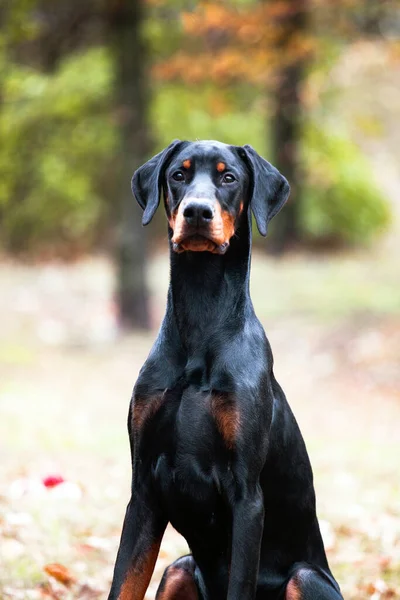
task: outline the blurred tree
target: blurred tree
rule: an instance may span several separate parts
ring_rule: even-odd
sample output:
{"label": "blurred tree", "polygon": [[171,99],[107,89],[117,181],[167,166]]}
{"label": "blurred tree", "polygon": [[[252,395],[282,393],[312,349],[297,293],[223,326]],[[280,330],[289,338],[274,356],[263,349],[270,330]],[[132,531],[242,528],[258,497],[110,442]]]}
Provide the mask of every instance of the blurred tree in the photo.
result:
{"label": "blurred tree", "polygon": [[[131,195],[129,183],[133,170],[148,158],[151,148],[147,112],[149,104],[145,50],[141,35],[143,24],[142,0],[117,2],[111,0],[61,1],[56,4],[51,0],[16,0],[5,11],[5,24],[0,32],[1,71],[7,98],[7,107],[0,115],[0,138],[4,145],[0,153],[0,227],[4,246],[16,251],[27,251],[44,245],[69,246],[83,250],[89,249],[104,234],[104,224],[118,221],[116,254],[118,289],[117,293],[121,324],[127,328],[149,328],[148,296],[145,276],[146,242],[140,211]],[[92,49],[101,45],[108,49]]]}
{"label": "blurred tree", "polygon": [[133,200],[129,185],[133,169],[139,167],[150,154],[153,145],[150,132],[148,114],[150,102],[148,83],[148,59],[142,35],[144,15],[144,7],[141,0],[122,0],[118,2],[110,1],[107,6],[107,18],[116,73],[114,91],[114,111],[119,132],[117,171],[120,221],[117,245],[118,285],[118,301],[122,326],[129,328],[148,328],[150,324],[147,287],[145,274],[146,254],[146,240],[145,231],[141,224],[141,211]]}
{"label": "blurred tree", "polygon": [[288,247],[300,241],[301,233],[299,221],[301,213],[302,176],[301,169],[300,145],[302,138],[303,114],[304,110],[301,94],[301,87],[304,83],[309,55],[307,43],[303,45],[306,40],[309,29],[308,15],[309,5],[308,0],[287,0],[286,4],[287,10],[281,16],[279,20],[279,37],[276,41],[274,51],[287,59],[282,61],[282,67],[278,67],[275,83],[272,87],[273,99],[273,107],[271,123],[271,137],[272,159],[277,168],[290,180],[291,191],[288,203],[275,223],[270,247],[277,253],[281,253]]}
{"label": "blurred tree", "polygon": [[[99,172],[98,167],[113,150],[114,136],[108,115],[111,66],[105,52],[97,49],[87,49],[84,32],[77,38],[75,29],[70,25],[74,20],[73,8],[75,3],[58,2],[59,12],[49,0],[16,0],[7,5],[5,24],[0,34],[4,54],[3,75],[5,100],[0,117],[0,223],[2,246],[9,250],[26,254],[55,252],[65,254],[89,249],[97,238],[93,227],[107,207],[101,191],[103,168]],[[72,38],[69,45],[63,42],[69,30]],[[62,55],[55,41],[56,37],[65,51]],[[82,70],[90,74],[83,80]]]}

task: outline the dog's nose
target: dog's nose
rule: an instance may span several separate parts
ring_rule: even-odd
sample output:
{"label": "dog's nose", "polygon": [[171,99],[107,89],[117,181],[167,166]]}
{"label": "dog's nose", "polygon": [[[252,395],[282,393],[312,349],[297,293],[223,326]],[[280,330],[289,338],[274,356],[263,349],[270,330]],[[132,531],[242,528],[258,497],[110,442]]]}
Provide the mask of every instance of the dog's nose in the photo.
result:
{"label": "dog's nose", "polygon": [[204,201],[193,200],[188,202],[184,209],[183,214],[186,221],[191,225],[205,225],[212,221],[214,217],[214,209],[212,205],[208,202]]}

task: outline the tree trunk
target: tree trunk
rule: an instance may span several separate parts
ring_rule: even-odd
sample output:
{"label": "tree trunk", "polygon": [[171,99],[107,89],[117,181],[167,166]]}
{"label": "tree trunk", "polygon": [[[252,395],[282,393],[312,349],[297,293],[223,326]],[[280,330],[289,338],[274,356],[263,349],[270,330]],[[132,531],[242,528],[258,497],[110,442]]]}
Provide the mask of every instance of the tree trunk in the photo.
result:
{"label": "tree trunk", "polygon": [[277,82],[274,92],[274,110],[272,122],[272,151],[274,164],[289,181],[291,188],[289,201],[275,222],[272,232],[271,247],[274,252],[281,253],[300,241],[300,232],[299,219],[301,207],[301,175],[299,165],[299,158],[303,117],[303,110],[300,93],[306,70],[306,57],[300,54],[297,58],[293,51],[294,41],[304,36],[307,31],[307,0],[288,0],[287,4],[289,9],[282,24],[282,32],[278,49],[281,53],[283,61],[289,58],[288,64],[277,73]]}
{"label": "tree trunk", "polygon": [[148,91],[148,70],[146,66],[146,54],[142,36],[143,8],[141,0],[120,0],[116,2],[110,0],[107,18],[111,34],[111,45],[115,61],[116,76],[115,85],[115,115],[118,120],[119,130],[118,168],[116,189],[118,194],[119,222],[116,257],[118,286],[117,293],[120,321],[123,328],[128,329],[138,328],[147,329],[150,325],[147,284],[146,283],[146,240],[145,231],[141,224],[141,211],[131,194],[130,181],[134,170],[148,158],[152,147],[147,114],[149,104]]}

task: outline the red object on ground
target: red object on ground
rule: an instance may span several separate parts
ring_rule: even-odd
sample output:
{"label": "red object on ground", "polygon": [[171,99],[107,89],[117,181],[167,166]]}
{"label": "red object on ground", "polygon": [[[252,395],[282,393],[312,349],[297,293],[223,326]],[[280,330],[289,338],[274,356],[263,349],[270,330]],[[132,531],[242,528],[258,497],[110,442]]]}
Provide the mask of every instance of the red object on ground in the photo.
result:
{"label": "red object on ground", "polygon": [[50,475],[46,477],[42,480],[42,481],[45,487],[50,488],[56,487],[58,485],[64,482],[65,481],[63,477],[59,475]]}

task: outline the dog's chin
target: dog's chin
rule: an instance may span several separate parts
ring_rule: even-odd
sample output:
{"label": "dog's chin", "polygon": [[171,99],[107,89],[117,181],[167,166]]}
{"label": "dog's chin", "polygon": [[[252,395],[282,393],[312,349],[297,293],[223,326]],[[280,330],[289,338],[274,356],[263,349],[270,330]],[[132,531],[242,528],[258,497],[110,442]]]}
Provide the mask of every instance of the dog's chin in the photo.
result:
{"label": "dog's chin", "polygon": [[179,242],[172,242],[173,251],[177,253],[181,253],[186,251],[197,252],[209,252],[215,254],[225,254],[229,246],[229,242],[225,242],[222,244],[218,244],[210,239],[204,236],[196,234],[185,238]]}

